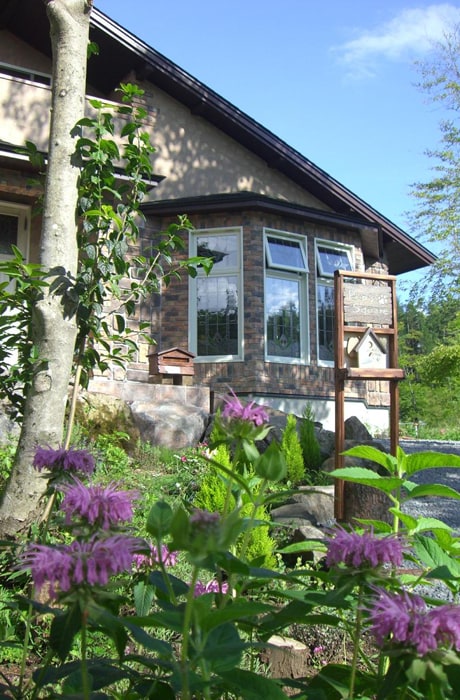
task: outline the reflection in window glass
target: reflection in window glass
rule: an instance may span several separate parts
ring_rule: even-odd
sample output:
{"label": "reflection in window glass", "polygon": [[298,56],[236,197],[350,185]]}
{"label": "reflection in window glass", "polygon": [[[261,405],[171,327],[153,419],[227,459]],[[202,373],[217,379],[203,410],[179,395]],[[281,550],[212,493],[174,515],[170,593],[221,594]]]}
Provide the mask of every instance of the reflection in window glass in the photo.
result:
{"label": "reflection in window glass", "polygon": [[238,289],[236,276],[219,276],[197,279],[197,352],[198,356],[229,355],[238,355]]}
{"label": "reflection in window glass", "polygon": [[268,237],[267,242],[268,246],[267,251],[268,263],[270,267],[278,267],[282,269],[289,269],[302,271],[306,271],[306,264],[302,249],[298,240],[290,240],[283,238],[274,239],[276,238]]}
{"label": "reflection in window glass", "polygon": [[215,272],[225,268],[236,268],[238,264],[238,239],[236,235],[212,235],[208,236],[197,236],[197,256],[206,257],[213,259],[213,271]]}
{"label": "reflection in window glass", "polygon": [[12,254],[11,245],[18,245],[18,217],[5,214],[0,214],[0,254],[8,256]]}
{"label": "reflection in window glass", "polygon": [[333,277],[336,270],[352,271],[352,248],[335,244],[330,246],[322,242],[316,245],[317,281],[316,288],[317,310],[318,360],[323,362],[330,363],[334,362],[334,325],[335,321],[334,306],[334,284]]}
{"label": "reflection in window glass", "polygon": [[280,357],[300,358],[300,286],[298,280],[280,279],[266,276],[266,317],[267,351],[268,355]]}
{"label": "reflection in window glass", "polygon": [[317,251],[317,256],[319,271],[321,276],[333,276],[336,269],[351,271],[352,267],[348,251],[344,249],[329,248],[322,246],[318,246]]}
{"label": "reflection in window glass", "polygon": [[308,310],[306,238],[303,236],[270,229],[266,231],[265,245],[265,353],[267,360],[274,362],[295,363],[307,361],[309,356],[308,347]]}

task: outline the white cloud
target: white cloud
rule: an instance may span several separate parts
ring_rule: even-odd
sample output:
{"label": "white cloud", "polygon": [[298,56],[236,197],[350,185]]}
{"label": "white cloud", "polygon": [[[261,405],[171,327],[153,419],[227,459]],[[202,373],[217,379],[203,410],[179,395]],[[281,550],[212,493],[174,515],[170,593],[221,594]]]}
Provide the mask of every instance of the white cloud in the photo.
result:
{"label": "white cloud", "polygon": [[377,59],[402,60],[419,56],[428,53],[433,47],[434,43],[441,40],[456,25],[460,23],[460,8],[448,3],[435,4],[422,8],[405,9],[383,25],[371,30],[363,30],[359,32],[356,38],[349,41],[336,48],[340,55],[341,60],[348,68],[348,73],[356,78],[375,75],[375,64]]}

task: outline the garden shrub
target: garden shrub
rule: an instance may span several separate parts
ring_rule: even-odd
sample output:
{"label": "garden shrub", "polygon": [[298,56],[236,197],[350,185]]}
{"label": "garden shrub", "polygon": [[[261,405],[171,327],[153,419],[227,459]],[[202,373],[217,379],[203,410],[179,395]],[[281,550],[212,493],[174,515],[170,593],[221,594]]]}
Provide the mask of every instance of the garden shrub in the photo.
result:
{"label": "garden shrub", "polygon": [[303,415],[300,421],[299,430],[299,436],[303,457],[304,464],[307,471],[314,472],[318,471],[321,466],[322,461],[319,443],[315,435],[314,422],[314,415],[311,407],[308,403],[304,410]]}
{"label": "garden shrub", "polygon": [[[276,541],[270,536],[269,527],[261,524],[252,530],[245,554],[249,562],[255,565],[263,566],[267,568],[276,568],[277,562],[274,552],[277,547]],[[270,524],[271,519],[265,507],[260,506],[257,511],[256,518],[260,521],[265,521]],[[252,504],[249,503],[242,508],[242,515],[250,518],[252,510]]]}
{"label": "garden shrub", "polygon": [[293,485],[298,484],[304,480],[305,476],[305,469],[302,449],[297,431],[297,419],[295,415],[289,414],[286,420],[286,425],[282,435],[281,446],[281,451],[285,458],[287,466],[287,478]]}
{"label": "garden shrub", "polygon": [[[201,482],[200,487],[195,497],[194,502],[195,507],[203,509],[212,513],[215,512],[223,513],[227,494],[227,483],[222,474],[218,472],[217,468],[211,467],[205,474]],[[231,466],[231,460],[228,448],[224,445],[219,445],[213,453],[213,459],[229,469]],[[235,506],[235,500],[232,495],[229,506],[232,510]]]}
{"label": "garden shrub", "polygon": [[[215,468],[210,468],[205,474],[201,482],[200,487],[194,499],[194,506],[212,513],[223,513],[227,496],[227,479]],[[252,529],[246,550],[246,556],[249,561],[256,561],[261,565],[268,567],[276,567],[276,560],[274,553],[276,542],[270,537],[268,526],[261,525]],[[226,467],[231,469],[231,457],[227,445],[221,444],[214,449],[212,459]],[[265,508],[260,507],[257,512],[257,519],[270,522],[270,517]],[[241,511],[242,517],[251,517],[252,503],[243,504]],[[233,510],[236,505],[235,498],[232,494],[228,506],[229,510]]]}

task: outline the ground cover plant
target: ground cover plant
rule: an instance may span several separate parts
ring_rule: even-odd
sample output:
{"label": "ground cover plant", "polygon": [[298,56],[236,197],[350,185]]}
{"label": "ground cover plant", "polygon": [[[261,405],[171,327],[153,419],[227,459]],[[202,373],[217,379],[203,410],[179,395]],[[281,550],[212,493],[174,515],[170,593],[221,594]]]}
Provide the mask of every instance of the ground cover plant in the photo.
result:
{"label": "ground cover plant", "polygon": [[[226,489],[220,511],[206,510],[178,492],[144,507],[145,494],[134,486],[96,478],[94,457],[86,450],[38,448],[33,462],[49,483],[49,498],[44,525],[31,531],[28,542],[4,543],[0,624],[4,634],[0,649],[16,654],[18,672],[14,678],[2,673],[0,698],[186,698],[286,698],[387,698],[454,698],[460,683],[460,588],[459,539],[446,524],[432,518],[412,518],[403,511],[406,500],[431,495],[459,498],[459,493],[442,485],[416,485],[411,479],[418,470],[442,466],[460,467],[460,457],[430,453],[387,455],[370,447],[353,448],[348,455],[375,461],[383,468],[384,476],[360,467],[347,467],[340,471],[341,478],[377,487],[391,497],[392,524],[368,519],[352,528],[337,526],[325,533],[324,541],[288,545],[283,553],[300,554],[309,548],[325,552],[321,566],[269,567],[250,551],[251,535],[257,527],[268,531],[269,523],[263,516],[279,498],[279,489],[288,469],[280,446],[273,440],[263,453],[259,448],[271,429],[264,409],[230,397],[218,419],[219,428],[209,446],[199,448],[205,471],[215,473]],[[260,664],[259,653],[269,647],[272,634],[284,634],[294,626],[335,630],[348,637],[352,653],[345,663],[314,664],[304,679],[274,679]],[[418,587],[422,583],[442,582],[451,595],[449,601],[432,598]],[[141,511],[145,521],[138,525]]]}

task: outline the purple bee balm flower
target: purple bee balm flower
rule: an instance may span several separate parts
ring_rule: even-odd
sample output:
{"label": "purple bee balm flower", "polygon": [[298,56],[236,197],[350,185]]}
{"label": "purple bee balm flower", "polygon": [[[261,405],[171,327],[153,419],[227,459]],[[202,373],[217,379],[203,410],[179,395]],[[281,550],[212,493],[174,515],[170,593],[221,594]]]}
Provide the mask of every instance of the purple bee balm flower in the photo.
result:
{"label": "purple bee balm flower", "polygon": [[326,557],[326,564],[330,566],[342,564],[354,568],[378,567],[384,564],[390,564],[394,566],[402,566],[404,546],[400,539],[394,536],[378,537],[371,531],[363,534],[359,534],[353,531],[349,532],[342,528],[338,527],[333,538],[329,538],[328,549]]}
{"label": "purple bee balm flower", "polygon": [[379,646],[395,643],[400,643],[415,650],[418,655],[422,656],[439,648],[453,648],[460,651],[460,606],[450,604],[428,609],[424,600],[419,596],[406,593],[392,594],[382,590],[378,590],[379,596],[369,610],[370,630]]}
{"label": "purple bee balm flower", "polygon": [[198,580],[195,585],[194,592],[194,596],[197,597],[209,593],[217,593],[226,594],[228,591],[228,582],[223,582],[221,583],[215,579],[211,579],[208,583],[205,584]]}
{"label": "purple bee balm flower", "polygon": [[241,403],[235,393],[231,390],[232,398],[224,397],[225,406],[222,413],[222,417],[230,419],[237,419],[253,423],[258,428],[269,421],[269,417],[267,412],[263,406],[257,405],[253,401],[245,406]]}
{"label": "purple bee balm flower", "polygon": [[73,473],[78,472],[89,476],[94,472],[95,466],[95,462],[93,457],[88,451],[84,450],[57,448],[58,449],[37,447],[33,461],[33,466],[39,471],[46,469],[54,472],[61,471]]}
{"label": "purple bee balm flower", "polygon": [[140,539],[118,535],[102,539],[94,538],[87,542],[74,541],[72,544],[53,547],[42,545],[31,545],[20,557],[20,569],[30,569],[33,580],[37,590],[41,590],[45,584],[49,584],[50,598],[56,598],[59,592],[67,592],[75,586],[86,585],[106,585],[110,577],[130,568],[133,560],[134,552],[140,548]]}
{"label": "purple bee balm flower", "polygon": [[437,637],[440,642],[448,646],[452,646],[456,651],[460,651],[460,605],[447,604],[434,609],[430,613],[431,622],[435,628]]}
{"label": "purple bee balm flower", "polygon": [[121,522],[128,522],[132,520],[133,514],[133,501],[140,496],[138,492],[117,490],[117,485],[112,483],[105,487],[98,485],[86,486],[76,478],[71,485],[64,488],[65,495],[60,508],[66,513],[66,524],[70,523],[74,517],[85,520],[92,525],[96,525],[105,531]]}
{"label": "purple bee balm flower", "polygon": [[136,554],[134,557],[134,563],[137,568],[147,567],[148,568],[154,568],[160,561],[166,566],[174,566],[177,562],[178,551],[170,551],[166,545],[161,545],[161,553],[158,552],[158,548],[154,545],[150,545],[150,555],[140,554]]}

